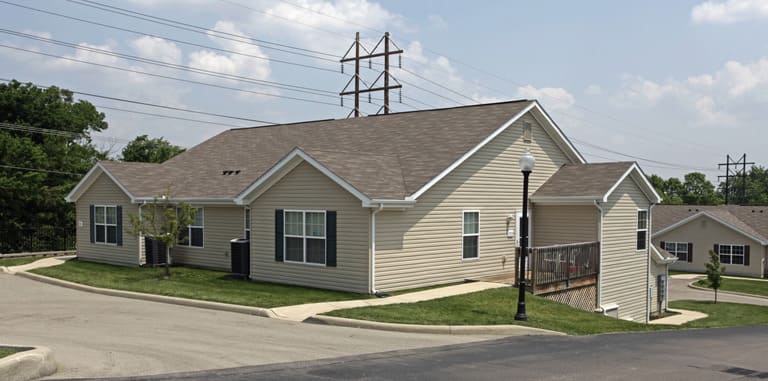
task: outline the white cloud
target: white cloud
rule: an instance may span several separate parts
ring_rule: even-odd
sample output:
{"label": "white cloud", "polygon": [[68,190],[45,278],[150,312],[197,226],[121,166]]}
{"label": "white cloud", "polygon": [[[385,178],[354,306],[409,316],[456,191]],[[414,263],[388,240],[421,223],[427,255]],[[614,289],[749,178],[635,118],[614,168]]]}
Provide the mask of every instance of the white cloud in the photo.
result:
{"label": "white cloud", "polygon": [[768,18],[768,1],[762,0],[733,0],[719,1],[710,0],[697,5],[691,10],[691,19],[696,23],[707,23],[726,24],[761,18]]}
{"label": "white cloud", "polygon": [[602,88],[598,85],[594,84],[590,84],[583,92],[587,95],[601,95],[603,92]]}
{"label": "white cloud", "polygon": [[45,31],[27,30],[23,30],[23,33],[30,34],[35,36],[44,38],[48,39],[52,38],[52,34],[49,32]]}
{"label": "white cloud", "polygon": [[145,36],[131,41],[130,43],[133,48],[140,56],[174,64],[180,64],[182,55],[181,51],[174,43],[160,38]]}
{"label": "white cloud", "polygon": [[[220,53],[215,51],[205,50],[200,50],[189,53],[189,66],[205,70],[252,78],[262,80],[269,78],[271,71],[268,60],[254,58],[239,54],[227,53]],[[212,36],[214,33],[209,33],[210,38],[226,49],[240,52],[252,56],[267,57],[260,47],[248,43],[216,38]],[[250,41],[245,34],[240,31],[234,23],[226,21],[218,21],[213,29],[230,34],[243,37],[243,41]]]}
{"label": "white cloud", "polygon": [[549,87],[537,88],[531,85],[522,86],[517,88],[517,96],[528,99],[535,99],[548,106],[547,108],[553,110],[566,110],[572,108],[576,102],[575,97],[564,88],[555,88]]}
{"label": "white cloud", "polygon": [[[108,52],[114,52],[112,43],[101,45],[85,43],[81,43],[77,45],[83,49],[76,49],[74,54],[68,54],[63,56],[71,59],[56,58],[50,61],[50,65],[60,68],[69,68],[89,70],[94,70],[94,66],[75,61],[75,60],[105,65],[115,66],[120,60],[119,58],[106,54],[96,52],[96,50],[100,50]],[[102,70],[111,70],[106,68]]]}
{"label": "white cloud", "polygon": [[444,29],[448,27],[447,23],[442,16],[436,14],[432,14],[428,16],[428,20],[431,27],[435,29]]}

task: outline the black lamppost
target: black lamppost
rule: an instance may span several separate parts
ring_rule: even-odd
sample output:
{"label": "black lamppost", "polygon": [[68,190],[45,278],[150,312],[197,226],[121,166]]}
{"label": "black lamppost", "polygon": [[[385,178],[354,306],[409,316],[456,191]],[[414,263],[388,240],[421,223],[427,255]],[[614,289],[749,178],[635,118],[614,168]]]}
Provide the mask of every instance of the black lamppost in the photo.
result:
{"label": "black lamppost", "polygon": [[516,320],[523,321],[527,320],[525,301],[526,283],[525,277],[526,265],[525,266],[528,249],[528,192],[529,176],[533,169],[535,164],[535,158],[526,147],[526,152],[520,157],[519,162],[520,168],[524,178],[523,189],[523,205],[520,232],[521,236],[520,241],[521,250],[519,268],[519,292],[517,312],[514,318]]}

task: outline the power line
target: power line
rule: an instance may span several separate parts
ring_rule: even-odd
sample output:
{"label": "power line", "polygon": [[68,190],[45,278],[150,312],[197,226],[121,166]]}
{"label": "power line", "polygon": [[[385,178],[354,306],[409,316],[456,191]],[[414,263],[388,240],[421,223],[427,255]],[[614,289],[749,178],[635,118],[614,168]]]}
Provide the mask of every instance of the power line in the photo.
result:
{"label": "power line", "polygon": [[243,76],[197,68],[133,55],[101,49],[65,41],[57,40],[16,31],[0,28],[0,33],[10,34],[18,37],[30,39],[47,43],[95,53],[158,66],[220,78],[232,80],[292,91],[332,98],[336,97],[334,92],[325,90],[258,79],[250,77]]}
{"label": "power line", "polygon": [[179,117],[153,113],[125,109],[108,106],[93,104],[99,109],[106,109],[116,111],[156,117],[168,119],[172,119],[192,122],[206,124],[237,128],[241,128],[245,126],[231,124],[208,121],[189,118]]}
{"label": "power line", "polygon": [[403,71],[432,84],[438,87],[460,96],[476,104],[479,103],[477,100],[467,96],[459,92],[449,88],[437,82],[420,75],[410,70],[403,68],[399,69]]}
{"label": "power line", "polygon": [[617,151],[597,145],[578,139],[571,137],[570,139],[581,144],[594,148],[607,152],[621,156],[653,163],[659,164],[678,169],[680,169],[710,171],[710,168],[706,168],[683,165],[655,160],[633,155],[628,154]]}
{"label": "power line", "polygon": [[88,138],[108,141],[114,143],[128,143],[132,140],[121,138],[108,136],[88,135],[84,133],[79,133],[68,131],[42,128],[31,126],[27,126],[4,122],[0,122],[0,129],[14,131],[41,134],[74,139],[83,139]]}
{"label": "power line", "polygon": [[[279,123],[255,119],[208,112],[188,109],[170,106],[166,106],[157,104],[144,102],[128,99],[115,97],[68,89],[68,90],[75,94],[109,100],[151,107],[171,110],[197,114],[217,117],[252,122],[267,124],[279,124]],[[51,86],[45,86],[28,82],[38,88],[45,89]],[[0,78],[1,81],[10,83],[12,80],[4,78]]]}
{"label": "power line", "polygon": [[81,176],[84,174],[80,173],[77,173],[60,171],[50,170],[35,168],[17,167],[17,166],[4,165],[0,164],[0,167],[5,168],[19,170],[31,171],[36,172],[40,172],[60,174],[76,176]]}
{"label": "power line", "polygon": [[339,106],[339,104],[303,98],[273,94],[263,92],[244,89],[186,79],[146,72],[138,70],[125,68],[81,60],[70,57],[57,55],[16,47],[8,45],[0,44],[0,47],[21,51],[33,54],[46,56],[105,68],[149,76],[211,87],[260,95],[298,101],[334,106]]}
{"label": "power line", "polygon": [[[338,56],[332,54],[269,41],[221,31],[166,18],[159,17],[110,5],[104,4],[89,0],[65,0],[71,3],[93,8],[108,12],[167,26],[209,36],[236,42],[287,53],[337,63],[336,59],[326,58],[299,52],[303,51],[337,58]],[[297,50],[293,51],[279,48],[280,47]],[[259,42],[260,44],[254,43],[253,41]]]}
{"label": "power line", "polygon": [[283,64],[306,68],[339,74],[338,70],[326,68],[268,57],[245,53],[227,49],[181,40],[166,36],[138,31],[137,30],[110,25],[94,21],[36,8],[10,2],[4,0],[0,0],[1,3],[41,13],[80,22],[129,33],[162,39],[180,44],[202,48],[262,60]]}

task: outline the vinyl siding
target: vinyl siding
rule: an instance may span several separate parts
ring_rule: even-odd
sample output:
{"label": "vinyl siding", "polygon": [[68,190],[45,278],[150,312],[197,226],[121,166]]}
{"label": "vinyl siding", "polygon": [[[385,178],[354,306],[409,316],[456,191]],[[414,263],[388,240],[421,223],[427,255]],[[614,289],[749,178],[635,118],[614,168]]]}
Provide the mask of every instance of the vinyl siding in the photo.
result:
{"label": "vinyl siding", "polygon": [[[127,266],[139,266],[139,248],[138,238],[131,234],[130,214],[138,215],[138,206],[131,203],[129,198],[107,175],[101,174],[76,202],[77,240],[77,255],[80,260]],[[117,205],[122,206],[122,224],[123,246],[90,243],[90,214],[89,205]]]}
{"label": "vinyl siding", "polygon": [[[667,274],[667,264],[658,264],[651,260],[651,271],[650,276],[648,281],[648,285],[650,292],[649,303],[650,301],[650,310],[651,314],[659,312],[658,303],[658,287],[657,279],[658,275],[662,275]],[[667,300],[662,301],[662,309],[665,309],[667,306],[668,297]],[[669,279],[666,280],[669,282]]]}
{"label": "vinyl siding", "polygon": [[[251,242],[251,279],[365,293],[369,292],[369,231],[370,211],[361,207],[361,201],[357,199],[306,162],[299,165],[251,204],[252,221]],[[275,209],[324,210],[337,211],[337,267],[280,262],[275,261],[274,235],[275,231]]]}
{"label": "vinyl siding", "polygon": [[679,261],[669,266],[671,270],[698,272],[703,273],[705,269],[705,265],[709,260],[709,251],[714,249],[714,244],[733,244],[750,245],[750,266],[725,264],[727,275],[758,277],[763,277],[763,266],[764,248],[760,243],[706,216],[701,216],[679,227],[653,238],[654,244],[659,245],[660,241],[671,242],[693,242],[693,262]]}
{"label": "vinyl siding", "polygon": [[599,241],[599,213],[595,205],[580,205],[576,206],[556,205],[534,205],[532,218],[534,234],[532,236],[534,246],[547,246],[559,244]]}
{"label": "vinyl siding", "polygon": [[[523,177],[519,170],[518,161],[526,146],[521,137],[523,121],[531,122],[533,141],[530,148],[536,159],[536,167],[530,178],[529,194],[533,192],[561,166],[570,161],[533,117],[528,113],[421,196],[414,207],[399,211],[382,211],[376,215],[376,288],[384,292],[459,281],[470,278],[514,271],[514,238],[507,238],[507,217],[521,209]],[[462,260],[462,218],[464,210],[480,210],[479,259]]]}
{"label": "vinyl siding", "polygon": [[172,257],[173,263],[183,264],[218,270],[231,271],[230,243],[231,239],[244,237],[244,207],[217,207],[194,205],[192,207],[203,207],[204,224],[203,235],[203,248],[197,247],[177,246],[172,249]]}
{"label": "vinyl siding", "polygon": [[637,208],[648,209],[650,204],[647,198],[629,175],[617,188],[603,206],[604,213],[603,222],[603,241],[601,247],[602,254],[601,295],[601,304],[615,303],[619,305],[619,318],[626,319],[630,318],[637,322],[646,322],[647,284],[649,254],[648,249],[641,251],[636,251]]}

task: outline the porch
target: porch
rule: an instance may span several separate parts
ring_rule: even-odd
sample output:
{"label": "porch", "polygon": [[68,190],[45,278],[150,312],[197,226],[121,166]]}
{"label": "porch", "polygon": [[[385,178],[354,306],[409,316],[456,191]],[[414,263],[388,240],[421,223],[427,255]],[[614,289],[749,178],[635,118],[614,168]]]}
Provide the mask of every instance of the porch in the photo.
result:
{"label": "porch", "polygon": [[[597,285],[600,265],[600,242],[591,242],[557,245],[530,248],[526,261],[526,290],[536,295],[550,294],[555,292]],[[515,265],[514,285],[518,285],[519,275],[519,266]],[[521,248],[516,248],[516,263],[520,263]]]}

